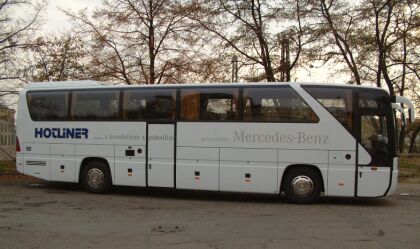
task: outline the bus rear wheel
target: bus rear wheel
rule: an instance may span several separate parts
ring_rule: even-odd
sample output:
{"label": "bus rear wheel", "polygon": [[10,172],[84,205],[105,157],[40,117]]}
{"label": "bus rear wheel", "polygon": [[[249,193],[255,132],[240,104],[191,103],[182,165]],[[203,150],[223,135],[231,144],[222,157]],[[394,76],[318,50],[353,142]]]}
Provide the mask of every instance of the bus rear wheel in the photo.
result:
{"label": "bus rear wheel", "polygon": [[303,204],[307,204],[316,202],[320,198],[322,179],[318,172],[308,167],[298,167],[292,169],[288,171],[285,177],[283,185],[283,189],[286,195],[287,200],[292,203]]}
{"label": "bus rear wheel", "polygon": [[87,164],[82,173],[82,177],[81,181],[84,188],[86,190],[93,193],[102,194],[109,192],[112,186],[111,178],[108,166],[102,162],[94,161]]}

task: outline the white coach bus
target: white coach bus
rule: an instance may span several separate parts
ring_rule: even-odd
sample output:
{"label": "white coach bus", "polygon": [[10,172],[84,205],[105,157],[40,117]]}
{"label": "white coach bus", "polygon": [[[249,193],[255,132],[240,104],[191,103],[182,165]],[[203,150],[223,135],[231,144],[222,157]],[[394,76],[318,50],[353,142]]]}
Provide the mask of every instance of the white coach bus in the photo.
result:
{"label": "white coach bus", "polygon": [[30,83],[21,91],[17,116],[17,170],[24,174],[50,181],[80,182],[86,190],[96,193],[105,193],[114,185],[183,189],[280,194],[283,190],[289,202],[308,203],[316,201],[322,192],[327,196],[366,197],[378,197],[390,195],[396,189],[398,172],[395,123],[393,106],[397,108],[396,102],[402,102],[410,108],[410,116],[414,119],[413,105],[405,98],[393,98],[385,91],[378,88],[341,85],[286,83],[165,85],[143,86],[106,86],[94,81],[69,82]]}

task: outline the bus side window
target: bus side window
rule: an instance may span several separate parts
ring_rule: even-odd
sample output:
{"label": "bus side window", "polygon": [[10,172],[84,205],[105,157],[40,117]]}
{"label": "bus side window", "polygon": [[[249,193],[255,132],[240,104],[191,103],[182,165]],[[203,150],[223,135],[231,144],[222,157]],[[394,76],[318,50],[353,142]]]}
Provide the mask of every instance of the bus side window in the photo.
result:
{"label": "bus side window", "polygon": [[144,117],[144,113],[146,105],[146,101],[142,99],[136,99],[131,93],[127,93],[129,94],[124,95],[123,112],[123,120],[130,120],[143,119]]}
{"label": "bus side window", "polygon": [[146,119],[157,120],[172,120],[174,119],[175,111],[175,103],[174,99],[170,96],[161,96],[157,95],[153,101],[146,102],[146,108],[144,114]]}
{"label": "bus side window", "polygon": [[200,120],[237,120],[237,101],[234,95],[226,94],[202,94],[200,112]]}
{"label": "bus side window", "polygon": [[237,120],[239,116],[238,113],[238,103],[239,89],[226,88],[224,89],[187,89],[181,90],[181,120],[194,121],[216,121]]}
{"label": "bus side window", "polygon": [[315,113],[294,90],[287,86],[281,86],[283,87],[261,88],[245,88],[243,91],[243,117],[245,121],[274,122],[292,122],[299,123],[318,122],[318,118]]}
{"label": "bus side window", "polygon": [[181,119],[186,120],[199,120],[200,114],[199,109],[200,111],[200,94],[195,93],[191,93],[182,97],[181,98]]}
{"label": "bus side window", "polygon": [[32,92],[28,93],[28,103],[30,115],[32,119],[37,121],[50,120],[64,120],[68,118],[68,92],[60,92],[53,91],[49,92]]}
{"label": "bus side window", "polygon": [[175,99],[176,94],[175,90],[171,89],[140,89],[142,90],[135,89],[129,90],[124,90],[123,97],[123,112],[122,114],[123,120],[148,120],[171,121],[175,119]]}
{"label": "bus side window", "polygon": [[74,91],[72,95],[72,99],[71,116],[72,120],[117,120],[119,116],[119,91],[113,91],[106,90],[102,91]]}
{"label": "bus side window", "polygon": [[351,133],[354,133],[353,126],[353,117],[354,113],[353,108],[353,89],[333,88],[326,88],[314,86],[304,86],[303,88],[322,105],[323,105],[325,109]]}

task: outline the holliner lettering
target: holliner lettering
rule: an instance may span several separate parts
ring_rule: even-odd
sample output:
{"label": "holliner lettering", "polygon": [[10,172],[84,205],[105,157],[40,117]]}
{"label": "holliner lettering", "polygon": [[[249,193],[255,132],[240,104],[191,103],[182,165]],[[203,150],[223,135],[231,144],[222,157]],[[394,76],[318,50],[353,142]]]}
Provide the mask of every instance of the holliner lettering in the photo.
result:
{"label": "holliner lettering", "polygon": [[87,139],[89,130],[86,128],[35,128],[35,138],[61,138],[70,139],[68,138],[77,139],[83,139],[81,138]]}

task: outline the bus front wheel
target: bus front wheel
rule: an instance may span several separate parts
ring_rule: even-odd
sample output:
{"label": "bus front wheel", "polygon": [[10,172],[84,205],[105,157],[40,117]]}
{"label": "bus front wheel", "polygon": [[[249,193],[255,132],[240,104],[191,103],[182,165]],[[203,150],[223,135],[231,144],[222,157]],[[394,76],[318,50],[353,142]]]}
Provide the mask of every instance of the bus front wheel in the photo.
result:
{"label": "bus front wheel", "polygon": [[93,161],[85,165],[87,166],[83,169],[82,176],[82,184],[85,190],[93,193],[102,194],[109,192],[112,186],[111,178],[108,166],[101,162],[97,161]]}
{"label": "bus front wheel", "polygon": [[297,167],[288,171],[285,177],[283,185],[283,189],[285,193],[286,197],[289,202],[301,204],[307,204],[315,202],[319,199],[321,191],[321,185],[322,181],[321,177],[318,172],[314,170],[309,167]]}

